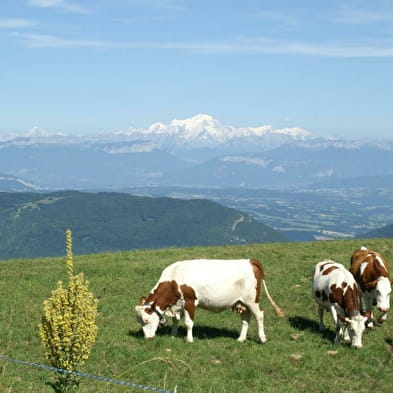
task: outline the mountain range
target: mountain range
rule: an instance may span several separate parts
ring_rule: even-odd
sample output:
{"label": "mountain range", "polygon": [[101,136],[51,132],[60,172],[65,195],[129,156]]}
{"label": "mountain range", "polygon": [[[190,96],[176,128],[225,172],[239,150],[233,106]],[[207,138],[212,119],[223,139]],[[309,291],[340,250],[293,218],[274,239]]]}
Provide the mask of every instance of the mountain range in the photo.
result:
{"label": "mountain range", "polygon": [[116,189],[134,186],[180,186],[274,188],[301,187],[319,187],[324,184],[345,184],[356,179],[367,177],[372,181],[376,178],[380,183],[393,174],[393,141],[349,141],[327,138],[320,138],[301,128],[290,128],[276,129],[268,125],[253,127],[236,127],[224,125],[210,115],[197,115],[189,119],[181,120],[175,119],[168,123],[155,123],[145,129],[128,128],[104,134],[79,136],[48,132],[35,126],[24,136],[0,134],[0,172],[4,176],[10,176],[34,187],[46,190],[67,189]]}

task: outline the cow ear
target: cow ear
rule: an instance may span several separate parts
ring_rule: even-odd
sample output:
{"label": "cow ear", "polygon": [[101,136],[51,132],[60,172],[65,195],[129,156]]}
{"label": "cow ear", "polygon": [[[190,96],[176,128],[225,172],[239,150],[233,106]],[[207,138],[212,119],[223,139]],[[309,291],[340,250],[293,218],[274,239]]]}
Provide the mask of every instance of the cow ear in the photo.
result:
{"label": "cow ear", "polygon": [[139,302],[142,307],[146,302],[146,298],[143,296],[142,298],[141,296],[140,302]]}

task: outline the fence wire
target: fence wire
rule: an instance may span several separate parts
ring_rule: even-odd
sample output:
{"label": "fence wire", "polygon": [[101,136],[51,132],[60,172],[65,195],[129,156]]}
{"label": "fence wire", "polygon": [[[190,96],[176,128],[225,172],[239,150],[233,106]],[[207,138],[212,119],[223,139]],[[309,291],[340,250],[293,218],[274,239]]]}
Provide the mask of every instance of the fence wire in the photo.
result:
{"label": "fence wire", "polygon": [[33,367],[39,369],[47,370],[56,372],[64,374],[68,374],[79,377],[84,378],[96,380],[119,385],[130,387],[138,389],[160,393],[177,393],[177,386],[175,386],[174,391],[170,391],[135,383],[123,381],[105,377],[92,375],[86,373],[82,373],[74,371],[70,371],[54,367],[31,362],[27,361],[23,361],[15,359],[0,355],[0,361],[6,361],[12,363]]}

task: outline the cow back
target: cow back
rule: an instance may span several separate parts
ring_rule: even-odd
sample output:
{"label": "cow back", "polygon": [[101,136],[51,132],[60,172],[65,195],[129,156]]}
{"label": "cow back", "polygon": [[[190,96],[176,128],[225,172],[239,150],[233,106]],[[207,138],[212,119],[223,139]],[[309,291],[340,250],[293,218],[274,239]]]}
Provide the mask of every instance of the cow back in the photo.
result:
{"label": "cow back", "polygon": [[326,260],[317,264],[314,269],[313,284],[313,294],[314,298],[318,303],[328,305],[326,304],[333,303],[337,304],[348,314],[352,311],[359,310],[358,293],[358,288],[353,276],[343,265],[330,260]]}
{"label": "cow back", "polygon": [[159,287],[163,283],[174,281],[180,289],[184,284],[195,292],[196,303],[200,307],[218,311],[229,308],[237,301],[251,302],[259,302],[261,282],[264,276],[264,272],[262,266],[259,261],[252,259],[226,260],[200,259],[195,260],[187,260],[175,262],[164,269],[158,282],[151,292],[154,293]]}
{"label": "cow back", "polygon": [[355,251],[351,257],[351,263],[350,270],[353,275],[363,290],[365,289],[365,285],[369,283],[376,282],[379,277],[385,277],[390,278],[389,266],[384,258],[377,252],[363,248]]}

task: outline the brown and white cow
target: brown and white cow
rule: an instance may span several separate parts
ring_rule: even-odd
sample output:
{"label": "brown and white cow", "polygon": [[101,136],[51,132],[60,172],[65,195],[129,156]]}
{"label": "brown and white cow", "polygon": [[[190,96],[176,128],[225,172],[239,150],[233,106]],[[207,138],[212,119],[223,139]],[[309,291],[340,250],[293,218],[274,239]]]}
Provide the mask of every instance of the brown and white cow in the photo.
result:
{"label": "brown and white cow", "polygon": [[[377,320],[381,323],[387,319],[387,313],[390,308],[390,295],[392,290],[391,286],[392,280],[390,279],[389,268],[385,259],[377,252],[376,252],[363,247],[352,254],[350,270],[358,284],[360,288],[361,305],[364,313],[368,318],[373,319],[372,307],[376,306],[379,311],[383,313]],[[370,328],[373,325],[369,324]]]}
{"label": "brown and white cow", "polygon": [[158,281],[147,298],[141,297],[139,305],[135,307],[138,322],[141,324],[145,338],[153,338],[159,325],[165,322],[164,315],[172,317],[173,322],[172,335],[176,336],[179,319],[184,316],[187,333],[186,342],[193,342],[192,330],[194,323],[195,311],[197,307],[216,312],[232,309],[241,315],[242,326],[238,341],[245,341],[251,316],[255,316],[258,327],[258,334],[262,343],[267,341],[264,330],[264,313],[259,304],[261,285],[263,285],[267,296],[279,317],[284,315],[281,309],[275,304],[268,291],[265,281],[264,271],[260,262],[254,259],[221,260],[205,259],[179,261],[172,264],[164,269]]}
{"label": "brown and white cow", "polygon": [[358,293],[358,287],[352,275],[343,265],[328,259],[316,264],[313,272],[312,285],[313,297],[318,305],[318,311],[320,319],[320,330],[324,330],[323,317],[325,311],[330,311],[332,315],[336,329],[336,336],[335,341],[340,342],[342,338],[346,341],[351,341],[352,346],[358,348],[362,348],[362,336],[365,329],[365,325],[367,318],[361,315]]}

